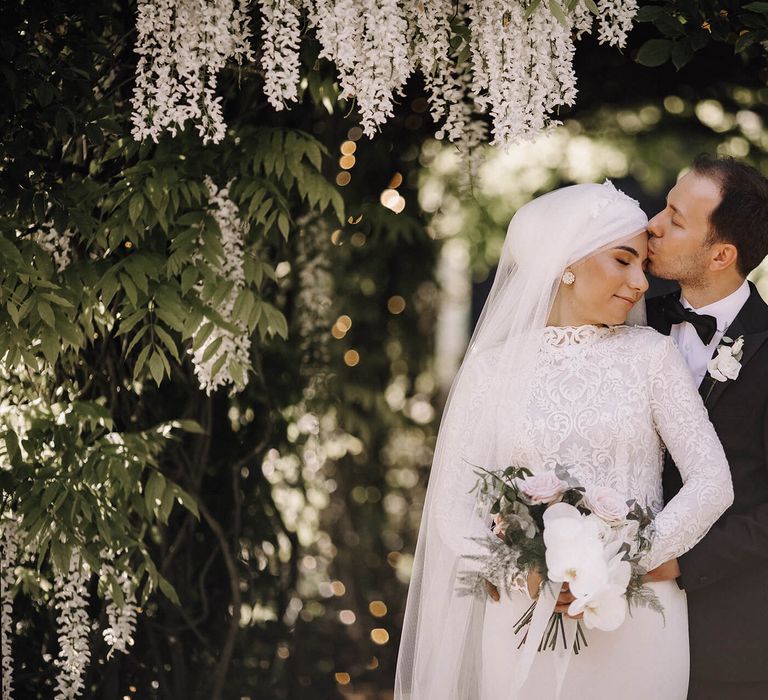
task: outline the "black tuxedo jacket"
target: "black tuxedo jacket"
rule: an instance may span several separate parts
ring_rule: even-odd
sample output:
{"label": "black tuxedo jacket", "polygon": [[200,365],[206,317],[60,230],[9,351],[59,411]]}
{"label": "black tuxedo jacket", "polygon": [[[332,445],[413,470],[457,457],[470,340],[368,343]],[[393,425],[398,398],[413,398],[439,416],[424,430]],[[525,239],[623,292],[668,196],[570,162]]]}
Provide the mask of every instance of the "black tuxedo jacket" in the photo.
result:
{"label": "black tuxedo jacket", "polygon": [[[736,381],[718,382],[706,374],[699,389],[726,454],[733,478],[734,503],[696,546],[678,559],[682,574],[677,583],[687,592],[691,651],[691,676],[694,680],[739,683],[768,681],[768,307],[750,282],[750,296],[725,334],[732,339],[744,336],[742,368]],[[663,475],[665,503],[681,488],[681,476],[668,454]],[[648,324],[668,336],[672,325],[662,316],[660,298],[647,300]]]}

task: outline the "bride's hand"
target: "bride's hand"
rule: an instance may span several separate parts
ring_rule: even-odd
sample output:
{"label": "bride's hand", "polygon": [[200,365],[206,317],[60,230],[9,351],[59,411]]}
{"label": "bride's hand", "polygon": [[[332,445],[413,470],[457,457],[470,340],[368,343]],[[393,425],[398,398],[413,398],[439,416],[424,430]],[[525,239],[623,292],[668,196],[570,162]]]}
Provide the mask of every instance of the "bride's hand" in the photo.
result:
{"label": "bride's hand", "polygon": [[570,604],[575,600],[575,596],[570,591],[569,585],[567,582],[562,584],[562,585],[555,608],[555,613],[567,613]]}
{"label": "bride's hand", "polygon": [[[539,595],[541,584],[543,582],[543,578],[538,571],[534,571],[529,572],[527,579],[527,587],[529,595],[532,599],[537,599]],[[487,580],[484,580],[484,585],[487,592],[493,601],[498,602],[500,599],[498,589],[494,584]]]}
{"label": "bride's hand", "polygon": [[664,563],[647,573],[643,577],[643,583],[657,582],[669,580],[673,580],[679,577],[681,573],[677,559],[673,559]]}
{"label": "bride's hand", "polygon": [[527,587],[529,595],[532,599],[536,599],[539,597],[541,586],[544,580],[538,570],[533,570],[528,573],[527,582]]}

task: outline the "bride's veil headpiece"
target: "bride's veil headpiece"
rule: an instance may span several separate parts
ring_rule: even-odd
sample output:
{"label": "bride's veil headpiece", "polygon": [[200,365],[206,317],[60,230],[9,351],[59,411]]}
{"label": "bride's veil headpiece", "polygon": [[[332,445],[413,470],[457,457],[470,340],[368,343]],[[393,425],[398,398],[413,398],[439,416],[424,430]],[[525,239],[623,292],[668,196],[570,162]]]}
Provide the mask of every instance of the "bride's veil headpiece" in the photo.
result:
{"label": "bride's veil headpiece", "polygon": [[[526,404],[531,370],[564,270],[645,230],[648,221],[638,204],[607,181],[603,184],[583,184],[562,188],[535,199],[518,210],[509,225],[494,283],[451,389],[441,420],[415,555],[403,627],[395,683],[395,700],[475,700],[478,696],[478,681],[482,654],[480,638],[485,601],[459,593],[456,575],[470,567],[464,556],[476,552],[473,537],[488,536],[489,517],[470,491],[477,481],[476,466],[497,470],[513,464],[521,431],[521,411]],[[644,323],[644,304],[639,302],[627,323]]]}

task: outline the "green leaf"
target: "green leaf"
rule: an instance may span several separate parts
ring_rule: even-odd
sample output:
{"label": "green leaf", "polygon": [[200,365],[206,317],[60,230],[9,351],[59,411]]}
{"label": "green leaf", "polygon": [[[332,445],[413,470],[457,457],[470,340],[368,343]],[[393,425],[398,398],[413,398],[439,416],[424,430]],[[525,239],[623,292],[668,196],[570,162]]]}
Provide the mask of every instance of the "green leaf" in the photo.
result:
{"label": "green leaf", "polygon": [[161,384],[164,373],[164,362],[161,356],[161,351],[155,349],[148,362],[150,373],[155,382],[158,386]]}
{"label": "green leaf", "polygon": [[189,266],[182,271],[181,278],[181,290],[182,294],[186,294],[197,281],[199,274],[197,268],[193,266]]}
{"label": "green leaf", "polygon": [[162,501],[163,492],[165,491],[167,483],[165,478],[160,472],[153,470],[144,488],[144,498],[146,507],[149,512],[154,512]]}
{"label": "green leaf", "polygon": [[757,31],[754,31],[740,35],[735,45],[735,53],[741,53],[754,44],[764,39],[766,35],[766,32]]}
{"label": "green leaf", "polygon": [[689,43],[689,42],[685,40],[675,42],[671,54],[672,61],[678,71],[693,58],[694,52]]}
{"label": "green leaf", "polygon": [[181,362],[177,347],[175,342],[168,332],[160,325],[154,325],[154,331],[171,353],[171,354],[177,362]]}
{"label": "green leaf", "polygon": [[663,7],[656,5],[645,5],[640,7],[635,16],[635,22],[651,22],[656,20],[664,11]]}
{"label": "green leaf", "polygon": [[199,520],[200,518],[198,507],[196,499],[177,485],[173,485],[173,490],[180,503]]}
{"label": "green leaf", "polygon": [[201,326],[194,335],[192,346],[193,351],[199,350],[211,334],[215,327],[215,323],[208,321]]}
{"label": "green leaf", "polygon": [[585,5],[590,12],[596,16],[599,16],[600,12],[598,7],[594,0],[584,0]]}
{"label": "green leaf", "polygon": [[531,17],[541,3],[541,0],[532,0],[530,4],[527,8],[525,14],[525,18],[528,19]]}
{"label": "green leaf", "polygon": [[752,2],[742,6],[742,9],[750,10],[750,11],[763,14],[768,14],[768,2]]}
{"label": "green leaf", "polygon": [[57,305],[67,308],[74,308],[74,305],[66,299],[54,293],[50,292],[40,294],[40,297],[49,301]]}
{"label": "green leaf", "polygon": [[60,337],[53,329],[45,328],[41,334],[41,340],[43,353],[47,361],[53,365],[57,360],[61,346]]}
{"label": "green leaf", "polygon": [[689,34],[688,38],[694,51],[698,51],[700,50],[709,43],[710,37],[709,33],[704,30],[698,30]]}
{"label": "green leaf", "polygon": [[50,304],[43,300],[38,300],[37,305],[37,310],[40,317],[46,324],[52,328],[55,328],[55,316]]}
{"label": "green leaf", "polygon": [[127,296],[134,307],[138,306],[138,291],[130,276],[122,272],[119,276],[121,283],[125,291]]}
{"label": "green leaf", "polygon": [[132,224],[136,224],[136,223],[144,208],[144,196],[138,192],[131,197],[129,204],[129,216]]}
{"label": "green leaf", "polygon": [[656,27],[664,36],[672,38],[679,37],[684,34],[684,30],[683,26],[678,19],[669,14],[661,14],[654,23]]}
{"label": "green leaf", "polygon": [[100,283],[101,288],[102,302],[105,306],[109,306],[116,292],[119,287],[119,283],[116,275],[113,269],[110,269],[103,277]]}
{"label": "green leaf", "polygon": [[126,356],[130,354],[133,349],[140,341],[146,334],[149,330],[150,326],[149,325],[145,325],[134,335],[126,349]]}
{"label": "green leaf", "polygon": [[132,330],[139,322],[145,318],[147,314],[147,309],[141,308],[120,319],[117,333],[115,335],[119,337],[126,334]]}
{"label": "green leaf", "polygon": [[219,336],[219,337],[213,340],[206,348],[203,354],[202,358],[202,362],[206,362],[212,358],[217,351],[221,345],[223,341],[223,336]]}
{"label": "green leaf", "polygon": [[180,607],[180,602],[177,594],[173,586],[161,575],[159,575],[158,584],[161,591],[174,605]]}
{"label": "green leaf", "polygon": [[137,381],[143,368],[149,354],[152,349],[152,345],[146,345],[140,352],[137,359],[136,363],[134,367],[133,378]]}
{"label": "green leaf", "polygon": [[565,13],[557,0],[549,0],[549,7],[550,11],[555,19],[564,27],[568,28],[568,22]]}
{"label": "green leaf", "polygon": [[652,39],[645,42],[638,52],[637,58],[637,62],[648,67],[656,67],[668,61],[671,55],[672,47],[672,42],[667,39]]}
{"label": "green leaf", "polygon": [[284,213],[279,213],[277,221],[278,227],[284,239],[287,240],[289,235],[289,222],[288,218]]}

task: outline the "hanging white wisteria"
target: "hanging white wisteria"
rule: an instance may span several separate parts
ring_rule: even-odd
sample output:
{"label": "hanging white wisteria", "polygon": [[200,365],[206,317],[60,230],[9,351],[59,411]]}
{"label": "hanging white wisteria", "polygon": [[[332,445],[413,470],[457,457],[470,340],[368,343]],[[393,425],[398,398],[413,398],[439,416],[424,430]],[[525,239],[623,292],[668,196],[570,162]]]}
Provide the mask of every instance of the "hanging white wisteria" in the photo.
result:
{"label": "hanging white wisteria", "polygon": [[71,262],[71,244],[74,233],[72,230],[68,229],[61,234],[52,226],[47,229],[40,229],[33,234],[33,240],[46,252],[51,256],[58,272],[61,273],[68,267]]}
{"label": "hanging white wisteria", "polygon": [[[231,385],[242,388],[251,369],[250,354],[251,339],[247,329],[242,321],[234,317],[233,311],[237,299],[245,284],[243,256],[247,225],[239,217],[238,207],[229,197],[229,186],[219,189],[210,177],[206,177],[205,182],[208,192],[208,200],[211,214],[218,224],[223,255],[215,271],[218,278],[231,284],[231,288],[222,301],[214,309],[231,328],[227,328],[208,320],[203,321],[193,336],[193,365],[200,387],[209,395],[220,386]],[[202,343],[197,341],[203,334],[205,338]]]}
{"label": "hanging white wisteria", "polygon": [[262,48],[261,64],[265,74],[264,90],[270,104],[279,111],[285,108],[288,102],[297,100],[300,77],[300,66],[299,51],[301,39],[301,15],[302,5],[301,0],[259,0],[262,18],[261,44]]}
{"label": "hanging white wisteria", "polygon": [[14,519],[7,517],[0,520],[0,664],[2,671],[0,686],[4,700],[13,700],[13,662],[11,641],[12,637],[12,613],[13,605],[12,592],[20,540],[18,526]]}
{"label": "hanging white wisteria", "polygon": [[222,115],[221,98],[216,93],[219,72],[228,60],[253,60],[250,39],[248,0],[138,0],[136,52],[139,56],[133,99],[133,135],[138,141],[148,137],[156,141],[165,130],[174,135],[190,120],[195,124],[204,143],[221,141],[226,131]]}
{"label": "hanging white wisteria", "polygon": [[[354,101],[365,133],[371,138],[391,116],[410,76],[417,70],[424,76],[433,120],[441,123],[436,136],[470,147],[488,137],[481,115],[490,115],[492,144],[506,146],[534,136],[554,124],[557,109],[574,104],[577,91],[573,61],[576,39],[597,27],[598,41],[623,48],[638,8],[634,0],[388,0],[259,0],[262,32],[259,41],[265,96],[277,111],[298,99],[301,78],[299,54],[304,13],[320,45],[320,56],[336,64],[341,98]],[[174,134],[188,119],[194,122],[205,141],[224,138],[220,99],[215,94],[217,73],[227,60],[251,58],[245,4],[236,9],[231,0],[140,0],[139,7],[137,84],[134,99],[134,136],[158,138],[164,129]]]}
{"label": "hanging white wisteria", "polygon": [[406,82],[414,69],[412,42],[415,27],[407,21],[404,5],[396,0],[316,0],[310,13],[310,19],[315,27],[322,47],[320,55],[334,62],[338,70],[342,99],[354,99],[362,118],[362,128],[366,135],[373,138],[378,127],[394,115],[395,96],[402,93]]}
{"label": "hanging white wisteria", "polygon": [[129,653],[129,647],[133,646],[137,617],[137,608],[134,587],[128,572],[124,571],[118,573],[113,566],[104,560],[112,558],[111,553],[103,553],[101,566],[98,577],[103,580],[112,577],[116,580],[122,595],[122,602],[116,601],[112,591],[107,587],[106,603],[107,626],[102,633],[106,643],[110,646],[109,657],[115,650],[124,653]]}
{"label": "hanging white wisteria", "polygon": [[68,572],[58,572],[54,580],[54,596],[58,627],[59,655],[55,661],[58,671],[56,682],[56,700],[68,700],[80,696],[84,688],[84,677],[91,655],[89,644],[90,621],[87,610],[89,595],[87,587],[91,571],[76,551],[71,555]]}

